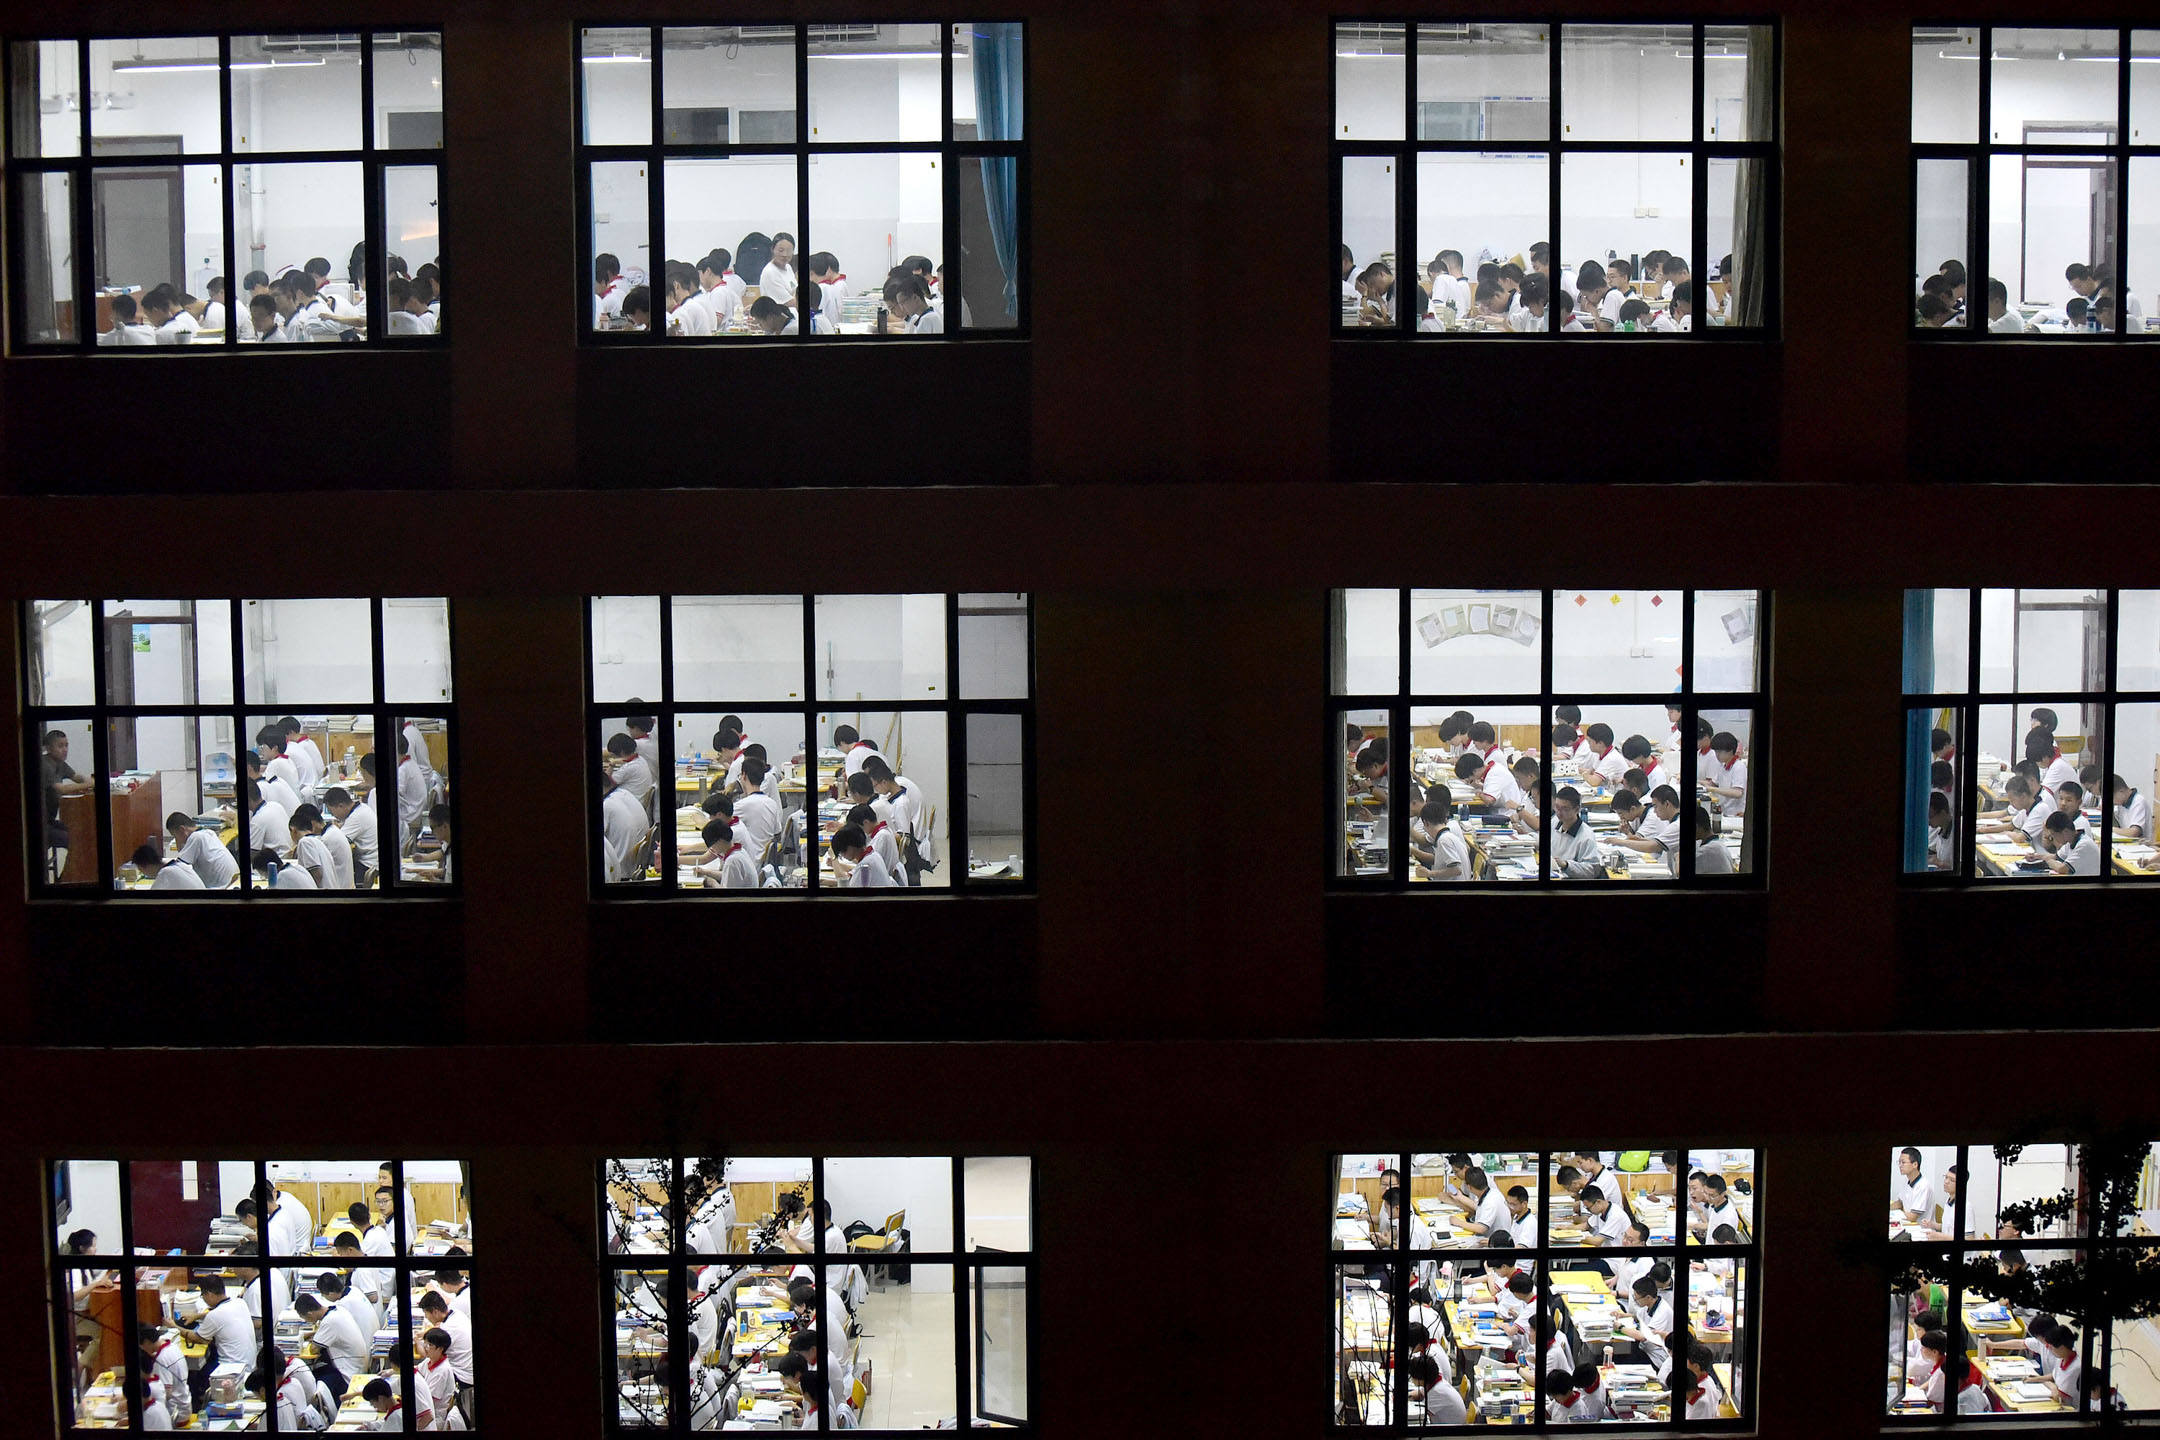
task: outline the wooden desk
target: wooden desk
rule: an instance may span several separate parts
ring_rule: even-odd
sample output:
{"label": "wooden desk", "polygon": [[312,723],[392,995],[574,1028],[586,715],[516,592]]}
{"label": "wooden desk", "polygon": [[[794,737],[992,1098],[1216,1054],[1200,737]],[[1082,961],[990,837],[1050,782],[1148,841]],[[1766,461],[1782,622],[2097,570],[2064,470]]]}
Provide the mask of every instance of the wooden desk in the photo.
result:
{"label": "wooden desk", "polygon": [[[160,777],[151,774],[129,792],[114,791],[109,801],[115,865],[123,864],[136,846],[148,841],[163,845],[163,814]],[[60,818],[68,833],[68,859],[60,877],[60,883],[94,885],[97,880],[97,853],[98,837],[94,791],[60,797]]]}

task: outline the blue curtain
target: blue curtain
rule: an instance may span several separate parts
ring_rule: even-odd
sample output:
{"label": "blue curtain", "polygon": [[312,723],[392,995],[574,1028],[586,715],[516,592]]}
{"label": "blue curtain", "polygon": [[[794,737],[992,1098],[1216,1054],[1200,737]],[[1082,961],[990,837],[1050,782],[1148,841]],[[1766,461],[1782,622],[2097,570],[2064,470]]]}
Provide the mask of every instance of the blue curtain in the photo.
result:
{"label": "blue curtain", "polygon": [[[1904,871],[1910,873],[1925,872],[1928,862],[1928,813],[1933,755],[1930,743],[1934,716],[1932,709],[1914,708],[1906,712]],[[1934,658],[1935,596],[1932,589],[1909,589],[1905,591],[1903,627],[1903,689],[1909,695],[1935,692]]]}
{"label": "blue curtain", "polygon": [[[972,26],[971,50],[978,120],[978,138],[993,141],[1017,141],[1022,138],[1024,122],[1024,77],[1023,26],[1016,22],[986,22]],[[1009,156],[981,159],[982,171],[994,251],[1005,277],[1003,290],[1006,314],[1017,318],[1017,161]]]}

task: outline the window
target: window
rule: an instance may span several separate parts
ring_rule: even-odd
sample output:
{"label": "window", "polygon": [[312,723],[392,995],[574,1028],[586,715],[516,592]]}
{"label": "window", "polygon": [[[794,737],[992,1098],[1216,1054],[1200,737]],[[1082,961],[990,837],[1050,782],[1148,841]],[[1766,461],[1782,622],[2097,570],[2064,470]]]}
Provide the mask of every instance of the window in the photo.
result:
{"label": "window", "polygon": [[1891,1151],[1888,1239],[1889,1379],[1885,1403],[1894,1422],[1959,1423],[1974,1415],[2044,1421],[2079,1412],[2120,1420],[2160,1413],[2160,1388],[2147,1361],[2155,1337],[2149,1296],[2160,1250],[2152,1228],[2160,1146],[2138,1139],[2101,1142],[1911,1145]]}
{"label": "window", "polygon": [[341,33],[205,35],[161,38],[13,41],[8,70],[12,323],[17,349],[150,347],[171,354],[218,346],[349,341],[425,345],[439,336],[443,45],[439,33],[365,29]]}
{"label": "window", "polygon": [[596,339],[610,342],[827,336],[1018,336],[1026,332],[1027,170],[1024,25],[1015,21],[941,24],[826,24],[586,28],[580,37],[579,154],[586,266],[579,279]]}
{"label": "window", "polygon": [[1334,25],[1334,181],[1340,256],[1339,334],[1454,337],[1583,334],[1770,336],[1777,325],[1779,38],[1775,24],[1590,24],[1343,21]]}
{"label": "window", "polygon": [[1332,1415],[1336,1427],[1449,1428],[1471,1424],[1520,1424],[1542,1430],[1582,1423],[1668,1423],[1694,1430],[1747,1430],[1752,1422],[1761,1175],[1758,1151],[1679,1147],[1608,1152],[1466,1152],[1337,1156],[1331,1202],[1335,1369]]}
{"label": "window", "polygon": [[23,606],[31,866],[34,895],[152,899],[316,895],[349,892],[444,894],[456,885],[450,784],[455,760],[449,606],[442,598],[238,600],[38,600]]}
{"label": "window", "polygon": [[1333,884],[1356,887],[1411,883],[1572,883],[1596,879],[1655,884],[1727,884],[1759,874],[1763,823],[1759,761],[1768,740],[1761,682],[1767,598],[1756,591],[1359,590],[1333,591],[1332,695],[1327,744],[1341,747],[1329,839]]}
{"label": "window", "polygon": [[1026,888],[1032,837],[1032,609],[1025,593],[950,595],[603,596],[589,601],[590,724],[597,774],[593,883],[610,895],[759,890],[1014,891]]}
{"label": "window", "polygon": [[2092,589],[1907,590],[1904,648],[1906,780],[1903,870],[1940,881],[2062,877],[2114,882],[2160,878],[2160,851],[2155,851],[2150,797],[2160,770],[2160,591]]}
{"label": "window", "polygon": [[609,1159],[599,1180],[604,1252],[602,1290],[616,1376],[611,1431],[673,1431],[748,1428],[910,1430],[1031,1425],[1028,1393],[1036,1284],[1032,1239],[1032,1163],[1026,1157],[794,1158]]}
{"label": "window", "polygon": [[[456,1408],[470,1429],[475,1415],[470,1186],[464,1161],[109,1160],[53,1161],[48,1169],[53,1228],[50,1283],[60,1393],[75,1431],[159,1428],[258,1429],[288,1432],[425,1429],[427,1416]],[[174,1424],[144,1427],[142,1414],[160,1407]]]}
{"label": "window", "polygon": [[2147,68],[2160,63],[2160,30],[1918,26],[1912,31],[1915,332],[1937,338],[1983,336],[2135,338],[2149,333],[2136,277],[2160,272],[2160,244],[2153,219],[2160,209],[2160,83]]}

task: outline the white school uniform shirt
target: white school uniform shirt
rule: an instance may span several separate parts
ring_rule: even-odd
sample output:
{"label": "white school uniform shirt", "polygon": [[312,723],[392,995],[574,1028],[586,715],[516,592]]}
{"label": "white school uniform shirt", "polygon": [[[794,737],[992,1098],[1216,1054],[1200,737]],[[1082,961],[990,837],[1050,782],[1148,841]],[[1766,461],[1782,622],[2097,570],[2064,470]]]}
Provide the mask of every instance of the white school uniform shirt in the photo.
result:
{"label": "white school uniform shirt", "polygon": [[1629,766],[1616,745],[1608,748],[1601,758],[1592,754],[1578,761],[1578,767],[1582,772],[1583,778],[1601,781],[1607,789],[1617,789]]}
{"label": "white school uniform shirt", "polygon": [[615,881],[632,881],[641,878],[642,858],[637,852],[638,844],[649,827],[643,806],[626,791],[619,788],[610,791],[603,803],[603,847],[608,878]]}
{"label": "white school uniform shirt", "polygon": [[1623,1208],[1616,1204],[1609,1204],[1604,1214],[1594,1219],[1592,1231],[1603,1247],[1624,1245],[1626,1232],[1630,1222],[1629,1217]]}
{"label": "white school uniform shirt", "polygon": [[388,333],[395,335],[426,335],[435,333],[426,315],[398,309],[390,312],[388,319]]}
{"label": "white school uniform shirt", "polygon": [[1424,1397],[1425,1421],[1431,1425],[1459,1425],[1467,1422],[1466,1402],[1452,1384],[1443,1379],[1442,1383],[1427,1390]]}
{"label": "white school uniform shirt", "polygon": [[1472,1222],[1485,1226],[1487,1235],[1496,1230],[1510,1230],[1512,1218],[1507,1210],[1503,1193],[1497,1184],[1490,1184],[1478,1201]]}
{"label": "white school uniform shirt", "polygon": [[[1716,783],[1723,787],[1746,790],[1749,760],[1744,756],[1736,755],[1731,765],[1723,768],[1723,777]],[[1744,814],[1745,803],[1743,798],[1720,796],[1718,810],[1721,815],[1736,816]]]}
{"label": "white school uniform shirt", "polygon": [[688,336],[704,336],[712,334],[715,328],[714,312],[706,302],[705,294],[701,291],[687,297],[668,314],[668,329],[670,333]]}
{"label": "white school uniform shirt", "polygon": [[[415,1369],[416,1385],[425,1389],[430,1407],[439,1415],[451,1413],[455,1403],[457,1379],[452,1363],[446,1358],[440,1361],[422,1359]],[[425,1320],[425,1315],[416,1317],[416,1326]]]}
{"label": "white school uniform shirt", "polygon": [[944,333],[944,322],[942,314],[935,309],[924,311],[909,318],[906,323],[908,333],[922,335]]}
{"label": "white school uniform shirt", "polygon": [[237,877],[238,867],[231,854],[211,831],[197,827],[190,835],[186,844],[180,847],[176,859],[190,866],[207,888],[224,888]]}
{"label": "white school uniform shirt", "polygon": [[614,775],[618,789],[629,794],[642,807],[656,786],[655,772],[641,754],[635,754],[615,767]]}
{"label": "white school uniform shirt", "polygon": [[864,742],[859,741],[849,747],[843,757],[843,782],[857,773],[870,755],[877,753],[871,746]]}
{"label": "white school uniform shirt", "polygon": [[924,817],[920,793],[909,779],[902,775],[895,775],[894,781],[899,790],[889,798],[896,828],[920,842],[925,836]]}
{"label": "white school uniform shirt", "polygon": [[327,824],[319,837],[312,837],[326,852],[329,863],[325,870],[325,889],[350,890],[354,888],[355,877],[352,846],[349,840],[335,824]]}
{"label": "white school uniform shirt", "polygon": [[2069,1359],[2057,1362],[2050,1353],[2045,1374],[2060,1390],[2070,1397],[2069,1403],[2074,1406],[2079,1404],[2078,1393],[2082,1375],[2082,1360],[2074,1353]]}
{"label": "white school uniform shirt", "polygon": [[264,798],[251,814],[247,842],[255,849],[270,849],[282,859],[291,853],[289,810],[272,799]]}
{"label": "white school uniform shirt", "polygon": [[845,884],[849,888],[892,888],[891,872],[882,857],[878,855],[875,849],[866,849],[858,861]]}
{"label": "white school uniform shirt", "polygon": [[195,871],[187,862],[175,859],[166,862],[160,869],[150,888],[154,890],[202,890],[207,888]]}
{"label": "white school uniform shirt", "polygon": [[227,309],[224,303],[214,300],[207,300],[205,304],[200,328],[207,330],[221,330],[226,327]]}
{"label": "white school uniform shirt", "polygon": [[1932,1211],[1932,1190],[1930,1184],[1924,1174],[1909,1182],[1900,1177],[1897,1182],[1896,1202],[1903,1211],[1927,1217]]}
{"label": "white school uniform shirt", "polygon": [[450,1335],[451,1343],[447,1354],[448,1364],[458,1384],[465,1385],[473,1384],[471,1322],[468,1316],[453,1305],[446,1314],[442,1326]]}
{"label": "white school uniform shirt", "polygon": [[425,813],[430,792],[426,771],[416,762],[407,759],[400,762],[397,780],[397,805],[399,828],[396,842],[401,846],[417,829],[416,823]]}
{"label": "white school uniform shirt", "polygon": [[2035,797],[2033,806],[2021,811],[2012,806],[2010,811],[2015,823],[2027,836],[2035,846],[2039,846],[2046,819],[2055,812],[2056,806],[2051,791],[2044,789]]}
{"label": "white school uniform shirt", "polygon": [[2116,827],[2122,829],[2138,829],[2143,838],[2152,839],[2151,808],[2149,799],[2133,788],[2129,802],[2113,807],[2113,820]]}
{"label": "white school uniform shirt", "polygon": [[[261,791],[267,799],[279,805],[289,817],[302,802],[300,794],[290,780],[267,767],[261,783]],[[288,764],[287,772],[292,768]]]}
{"label": "white school uniform shirt", "polygon": [[377,818],[372,806],[356,803],[342,822],[338,822],[338,828],[362,866],[372,871],[379,868],[379,848]]}
{"label": "white school uniform shirt", "polygon": [[656,736],[649,734],[642,737],[632,737],[638,756],[646,762],[657,784],[657,776],[661,773]]}
{"label": "white school uniform shirt", "polygon": [[762,269],[759,284],[761,295],[773,298],[778,302],[792,309],[797,304],[798,280],[794,267],[783,267],[769,260]]}
{"label": "white school uniform shirt", "polygon": [[314,1329],[314,1341],[318,1348],[325,1352],[339,1371],[349,1378],[359,1375],[368,1364],[372,1342],[372,1330],[364,1333],[353,1315],[340,1304],[326,1311]]}
{"label": "white school uniform shirt", "polygon": [[175,345],[191,343],[195,334],[201,327],[191,314],[183,309],[174,313],[170,319],[157,329],[155,343],[159,345]]}
{"label": "white school uniform shirt", "polygon": [[157,1379],[162,1382],[169,1420],[181,1420],[190,1412],[190,1394],[188,1384],[188,1365],[181,1344],[174,1340],[163,1340],[152,1356],[152,1365]]}
{"label": "white school uniform shirt", "polygon": [[255,1323],[250,1308],[241,1297],[228,1295],[227,1299],[209,1310],[194,1328],[205,1340],[216,1364],[239,1363],[252,1367],[258,1359]]}
{"label": "white school uniform shirt", "polygon": [[1597,313],[1599,317],[1618,326],[1621,307],[1631,295],[1615,286],[1607,290],[1598,305]]}
{"label": "white school uniform shirt", "polygon": [[1991,333],[2006,334],[2014,334],[2023,333],[2026,327],[2020,312],[2015,307],[2006,307],[2004,315],[1990,319],[1987,323],[1987,328]]}
{"label": "white school uniform shirt", "polygon": [[1672,785],[1677,795],[1678,786],[1674,778],[1674,772],[1666,768],[1660,756],[1652,755],[1648,766],[1638,767],[1645,769],[1647,788],[1643,798],[1647,806],[1649,792],[1661,785]]}
{"label": "white school uniform shirt", "polygon": [[719,874],[720,886],[725,889],[756,889],[759,885],[756,861],[740,844],[733,844],[721,863]]}
{"label": "white school uniform shirt", "polygon": [[[374,1258],[388,1258],[394,1254],[394,1246],[391,1237],[380,1223],[373,1223],[362,1236],[363,1253]],[[356,1282],[362,1274],[369,1278],[358,1283],[373,1284],[378,1296],[383,1297],[386,1307],[395,1291],[395,1272],[387,1267],[378,1267],[371,1270],[355,1271]]]}
{"label": "white school uniform shirt", "polygon": [[1652,1257],[1641,1257],[1617,1258],[1605,1262],[1611,1271],[1611,1290],[1617,1296],[1631,1296],[1634,1281],[1657,1263]]}
{"label": "white school uniform shirt", "polygon": [[[1719,1414],[1719,1405],[1710,1382],[1706,1380],[1700,1390],[1687,1402],[1686,1419],[1717,1419]],[[1983,1409],[1985,1404],[1983,1395]]]}
{"label": "white school uniform shirt", "polygon": [[2069,866],[2071,875],[2082,876],[2097,876],[2099,872],[2099,847],[2083,830],[2073,834],[2072,839],[2058,848],[2055,853],[2055,858]]}
{"label": "white school uniform shirt", "polygon": [[1660,819],[1654,808],[1646,808],[1636,827],[1636,836],[1657,842],[1663,847],[1664,853],[1670,855],[1676,852],[1679,840],[1680,823],[1677,815],[1671,820]]}
{"label": "white school uniform shirt", "polygon": [[356,1330],[371,1344],[376,1331],[382,1327],[382,1314],[374,1303],[354,1284],[350,1283],[335,1305],[350,1318]]}
{"label": "white school uniform shirt", "polygon": [[1647,327],[1652,331],[1658,333],[1677,333],[1683,328],[1681,324],[1675,322],[1669,314],[1661,311],[1654,314]]}
{"label": "white school uniform shirt", "polygon": [[703,292],[703,302],[708,312],[713,318],[716,330],[724,328],[735,320],[741,310],[740,290],[723,276],[721,281]]}
{"label": "white school uniform shirt", "polygon": [[874,826],[869,836],[872,851],[883,861],[891,877],[890,883],[896,886],[906,886],[907,880],[904,867],[901,863],[897,836],[889,822],[882,822]]}
{"label": "white school uniform shirt", "polygon": [[291,762],[297,775],[296,786],[303,794],[310,793],[321,780],[326,768],[320,751],[311,738],[297,735],[287,746],[284,758]]}
{"label": "white school uniform shirt", "polygon": [[97,343],[101,346],[115,347],[154,346],[158,344],[156,331],[144,324],[116,322],[112,329],[100,334]]}
{"label": "white school uniform shirt", "polygon": [[1738,1236],[1745,1236],[1735,1204],[1728,1193],[1727,1201],[1722,1206],[1706,1207],[1706,1218],[1702,1233],[1706,1243],[1720,1226],[1730,1226]]}
{"label": "white school uniform shirt", "polygon": [[1669,1349],[1659,1341],[1670,1336],[1672,1325],[1671,1304],[1669,1298],[1661,1294],[1652,1307],[1646,1308],[1631,1297],[1625,1306],[1640,1330],[1653,1337],[1640,1343],[1645,1355],[1656,1368],[1662,1381],[1669,1373],[1671,1358]]}
{"label": "white school uniform shirt", "polygon": [[1468,843],[1455,822],[1451,821],[1433,840],[1434,869],[1443,869],[1451,864],[1457,867],[1457,874],[1451,878],[1458,881],[1470,879],[1472,866]]}
{"label": "white school uniform shirt", "polygon": [[337,888],[332,884],[335,874],[328,848],[318,836],[302,835],[294,847],[291,865],[311,873],[316,870],[321,871],[321,880],[315,883],[315,888]]}
{"label": "white school uniform shirt", "polygon": [[777,801],[761,790],[742,797],[736,802],[735,819],[745,833],[745,845],[750,853],[753,865],[761,862],[767,848],[781,831],[783,820],[781,809]]}
{"label": "white school uniform shirt", "polygon": [[1721,842],[1714,839],[1699,843],[1696,849],[1696,871],[1697,875],[1720,874],[1734,874],[1735,870],[1731,854]]}
{"label": "white school uniform shirt", "polygon": [[1504,765],[1496,765],[1488,771],[1482,792],[1494,801],[1498,806],[1511,809],[1528,803],[1528,796]]}
{"label": "white school uniform shirt", "polygon": [[[437,789],[436,773],[433,769],[431,757],[423,734],[415,723],[407,721],[401,734],[406,741],[410,757],[431,790]],[[655,761],[655,774],[658,766]]]}
{"label": "white school uniform shirt", "polygon": [[2068,758],[2058,753],[2043,770],[2042,783],[2051,792],[2057,790],[2063,784],[2076,782],[2077,778],[2076,768]]}

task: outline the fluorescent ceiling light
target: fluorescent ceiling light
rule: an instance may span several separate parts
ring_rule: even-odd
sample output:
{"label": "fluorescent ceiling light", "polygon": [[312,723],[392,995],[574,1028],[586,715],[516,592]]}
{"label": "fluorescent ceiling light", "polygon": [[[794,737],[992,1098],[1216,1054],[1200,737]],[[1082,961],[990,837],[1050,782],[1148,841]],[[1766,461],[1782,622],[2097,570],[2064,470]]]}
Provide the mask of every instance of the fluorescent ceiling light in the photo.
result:
{"label": "fluorescent ceiling light", "polygon": [[1342,59],[1372,59],[1393,60],[1402,58],[1401,54],[1394,54],[1359,52],[1349,52],[1337,51],[1336,57]]}
{"label": "fluorescent ceiling light", "polygon": [[896,52],[830,52],[812,53],[808,58],[812,60],[934,60],[940,58],[941,52]]}
{"label": "fluorescent ceiling light", "polygon": [[581,57],[583,64],[650,63],[650,57],[632,54],[609,54],[607,55],[586,55]]}
{"label": "fluorescent ceiling light", "polygon": [[115,61],[111,67],[114,72],[147,73],[214,72],[220,67],[216,59],[193,59],[149,60],[139,59]]}

